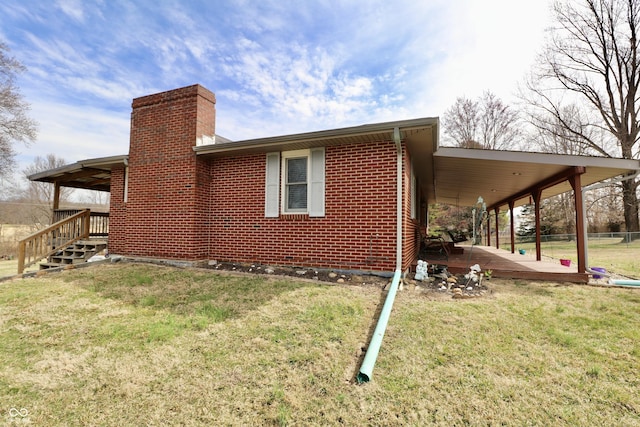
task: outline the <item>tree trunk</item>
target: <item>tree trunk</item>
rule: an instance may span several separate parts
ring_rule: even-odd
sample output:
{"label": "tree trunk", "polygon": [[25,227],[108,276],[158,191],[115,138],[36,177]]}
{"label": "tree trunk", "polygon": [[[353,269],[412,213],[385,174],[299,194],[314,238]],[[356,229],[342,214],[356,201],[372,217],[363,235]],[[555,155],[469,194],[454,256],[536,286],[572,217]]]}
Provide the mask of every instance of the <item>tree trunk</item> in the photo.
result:
{"label": "tree trunk", "polygon": [[[637,233],[640,229],[640,225],[638,205],[638,198],[636,193],[637,183],[633,180],[622,181],[624,213],[626,231],[630,233]],[[628,234],[624,241],[631,241],[640,238],[640,234],[632,235]]]}

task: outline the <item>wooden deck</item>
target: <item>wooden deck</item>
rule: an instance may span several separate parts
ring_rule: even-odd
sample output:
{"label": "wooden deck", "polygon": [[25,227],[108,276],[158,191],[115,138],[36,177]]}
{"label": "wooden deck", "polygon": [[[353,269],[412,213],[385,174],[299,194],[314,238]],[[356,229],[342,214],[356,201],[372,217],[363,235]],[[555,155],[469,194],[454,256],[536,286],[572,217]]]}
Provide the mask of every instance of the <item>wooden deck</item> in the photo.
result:
{"label": "wooden deck", "polygon": [[463,253],[451,253],[446,260],[444,256],[427,254],[422,257],[430,264],[446,265],[451,273],[456,274],[469,272],[469,267],[478,263],[482,270],[492,270],[493,277],[517,279],[540,280],[580,283],[588,283],[590,275],[577,272],[577,267],[573,264],[569,267],[561,265],[559,260],[551,261],[544,260],[536,261],[535,254],[528,254],[522,255],[517,252],[513,254],[509,251],[487,246],[469,246],[463,245],[455,247],[459,250],[453,252],[460,252],[459,248],[463,249]]}

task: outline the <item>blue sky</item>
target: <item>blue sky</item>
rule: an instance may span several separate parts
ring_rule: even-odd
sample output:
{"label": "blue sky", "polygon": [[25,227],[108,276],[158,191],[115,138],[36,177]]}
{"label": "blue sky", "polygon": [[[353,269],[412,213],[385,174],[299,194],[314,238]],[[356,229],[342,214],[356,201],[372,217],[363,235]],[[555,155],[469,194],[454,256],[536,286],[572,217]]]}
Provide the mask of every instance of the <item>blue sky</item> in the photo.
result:
{"label": "blue sky", "polygon": [[488,89],[509,103],[541,47],[549,16],[549,1],[513,0],[398,0],[390,1],[290,0],[201,0],[197,1],[141,0],[4,0],[0,5],[0,38],[8,44],[12,54],[29,69],[18,81],[25,99],[31,104],[31,115],[39,124],[38,142],[28,147],[16,146],[21,169],[37,156],[53,152],[70,163],[83,159],[128,153],[131,102],[133,98],[198,83],[216,93],[216,133],[235,140],[319,130],[384,121],[439,116],[460,96],[475,97]]}

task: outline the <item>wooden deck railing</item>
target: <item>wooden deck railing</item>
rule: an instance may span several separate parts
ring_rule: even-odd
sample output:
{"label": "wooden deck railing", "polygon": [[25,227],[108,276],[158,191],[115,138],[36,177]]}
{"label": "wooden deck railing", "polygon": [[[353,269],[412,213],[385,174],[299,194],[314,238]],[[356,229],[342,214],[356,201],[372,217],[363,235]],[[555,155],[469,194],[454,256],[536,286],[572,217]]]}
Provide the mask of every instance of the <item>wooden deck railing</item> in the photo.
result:
{"label": "wooden deck railing", "polygon": [[44,229],[32,234],[19,242],[18,259],[18,274],[22,274],[25,268],[34,264],[40,260],[53,254],[61,248],[63,248],[81,239],[90,237],[90,218],[91,212],[87,209],[70,216],[59,221]]}
{"label": "wooden deck railing", "polygon": [[[99,212],[91,211],[90,218],[90,226],[89,237],[107,237],[109,233],[109,212]],[[59,209],[54,211],[53,222],[55,223],[85,210],[83,209]]]}

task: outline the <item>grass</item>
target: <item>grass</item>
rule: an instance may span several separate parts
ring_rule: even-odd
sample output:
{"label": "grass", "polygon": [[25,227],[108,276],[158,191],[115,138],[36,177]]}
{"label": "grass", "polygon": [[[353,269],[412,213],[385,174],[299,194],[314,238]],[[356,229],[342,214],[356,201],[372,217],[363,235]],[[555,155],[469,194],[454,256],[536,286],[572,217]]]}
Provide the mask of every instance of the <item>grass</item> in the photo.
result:
{"label": "grass", "polygon": [[[589,267],[603,267],[608,270],[628,277],[640,279],[640,239],[629,243],[623,243],[620,238],[603,238],[601,239],[590,239],[588,247]],[[576,248],[576,241],[555,241],[551,242],[542,242],[541,249],[542,255],[558,259],[569,259],[573,262],[577,262]],[[529,253],[535,254],[535,242],[523,243],[516,244],[517,248],[525,249]]]}
{"label": "grass", "polygon": [[[0,278],[13,276],[17,275],[18,263],[17,259],[13,259],[11,260],[0,260]],[[25,272],[37,271],[39,268],[38,264],[29,267],[25,269]]]}
{"label": "grass", "polygon": [[[461,300],[428,297],[410,290],[399,292],[371,382],[359,386],[353,380],[383,295],[377,287],[336,286],[303,281],[222,275],[214,272],[132,264],[105,264],[34,278],[0,283],[0,418],[11,425],[19,421],[48,426],[81,425],[121,426],[131,425],[640,425],[638,362],[640,358],[640,294],[637,290],[491,280],[492,294],[479,299]],[[26,419],[18,419],[11,408],[29,410]]]}

